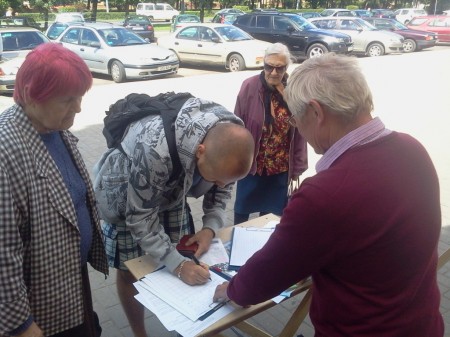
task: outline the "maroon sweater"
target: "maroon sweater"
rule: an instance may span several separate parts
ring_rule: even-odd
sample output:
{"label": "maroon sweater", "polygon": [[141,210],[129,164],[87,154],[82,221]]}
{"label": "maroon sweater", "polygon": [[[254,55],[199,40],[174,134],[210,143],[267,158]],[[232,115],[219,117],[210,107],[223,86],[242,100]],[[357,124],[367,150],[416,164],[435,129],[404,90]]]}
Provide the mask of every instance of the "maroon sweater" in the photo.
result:
{"label": "maroon sweater", "polygon": [[425,149],[414,139],[407,135],[394,132],[387,136],[362,146],[350,149],[335,161],[330,168],[304,181],[285,209],[279,225],[264,248],[255,254],[231,281],[228,290],[228,296],[240,305],[254,304],[269,299],[303,278],[313,275],[313,293],[310,315],[317,336],[443,337],[443,321],[439,311],[440,294],[436,280],[437,248],[441,225],[441,217],[438,178],[432,163]]}

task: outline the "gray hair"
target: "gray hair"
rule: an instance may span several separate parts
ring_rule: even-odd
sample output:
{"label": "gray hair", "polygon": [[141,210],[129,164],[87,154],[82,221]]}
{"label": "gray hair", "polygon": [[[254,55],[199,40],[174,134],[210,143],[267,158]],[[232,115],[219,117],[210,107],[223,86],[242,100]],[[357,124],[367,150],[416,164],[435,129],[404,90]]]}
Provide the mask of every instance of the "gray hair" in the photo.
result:
{"label": "gray hair", "polygon": [[293,58],[287,46],[281,43],[276,43],[272,44],[266,49],[264,59],[265,60],[267,56],[275,54],[280,54],[286,57],[286,65],[288,66],[292,63],[293,59]]}
{"label": "gray hair", "polygon": [[312,99],[317,101],[328,108],[330,112],[341,116],[347,120],[352,120],[359,114],[371,113],[374,107],[371,91],[355,57],[328,53],[319,57],[311,58],[305,61],[298,67],[294,70],[288,80],[288,84],[284,92],[284,96],[291,112],[300,117],[305,113],[306,107]]}

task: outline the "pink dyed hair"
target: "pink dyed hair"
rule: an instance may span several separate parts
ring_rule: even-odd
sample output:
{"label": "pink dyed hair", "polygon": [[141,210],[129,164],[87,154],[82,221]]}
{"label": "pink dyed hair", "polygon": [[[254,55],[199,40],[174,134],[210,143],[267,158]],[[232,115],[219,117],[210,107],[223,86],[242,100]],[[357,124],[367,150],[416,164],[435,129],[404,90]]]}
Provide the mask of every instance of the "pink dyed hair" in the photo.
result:
{"label": "pink dyed hair", "polygon": [[37,103],[42,103],[47,101],[52,98],[65,95],[72,96],[82,96],[92,87],[92,76],[86,64],[78,55],[59,44],[55,43],[45,43],[37,47],[27,55],[25,61],[19,69],[16,77],[14,94],[13,96],[16,103],[23,106],[25,103],[26,88],[28,88],[28,98]]}

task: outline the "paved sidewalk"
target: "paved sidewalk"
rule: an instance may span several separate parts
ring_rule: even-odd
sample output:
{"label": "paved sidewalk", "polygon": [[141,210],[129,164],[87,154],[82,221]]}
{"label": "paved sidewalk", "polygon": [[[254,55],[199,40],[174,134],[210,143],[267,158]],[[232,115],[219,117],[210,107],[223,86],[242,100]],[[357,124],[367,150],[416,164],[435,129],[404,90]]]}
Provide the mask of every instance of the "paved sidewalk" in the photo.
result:
{"label": "paved sidewalk", "polygon": [[[130,327],[118,299],[115,282],[115,271],[111,268],[109,278],[105,280],[101,274],[92,270],[90,274],[94,300],[94,306],[100,318],[101,324],[104,330],[103,337],[133,337]],[[278,334],[301,299],[300,295],[277,307],[256,316],[252,319],[253,323],[274,335]],[[80,139],[79,147],[89,168],[93,166],[106,146],[101,131],[101,125],[94,125],[84,129],[74,132]],[[439,271],[439,283],[442,294],[441,312],[444,316],[447,334],[450,334],[450,263]],[[149,337],[163,337],[176,336],[175,332],[168,332],[151,312],[146,311],[146,325]],[[439,246],[440,254],[450,246],[450,220],[448,212],[444,216],[445,221]],[[196,224],[201,223],[201,199],[188,198]],[[314,331],[308,317],[300,327],[298,333],[306,337],[313,337]],[[234,197],[233,201],[229,203],[227,212],[228,224],[232,225]],[[443,211],[448,210],[449,197],[443,203]],[[226,336],[236,336],[230,329],[225,332]],[[311,162],[309,166],[313,167],[315,163]],[[445,194],[449,196],[450,189]]]}
{"label": "paved sidewalk", "polygon": [[[450,52],[433,52],[433,63],[426,59],[427,51],[390,57],[388,63],[385,58],[360,58],[361,63],[366,65],[364,69],[373,92],[376,110],[389,128],[410,133],[421,141],[429,151],[438,172],[441,186],[441,198],[443,225],[439,246],[440,254],[450,246],[450,158],[448,145],[450,141],[448,108],[450,104],[447,91],[450,86],[450,68],[447,63]],[[171,80],[134,81],[118,86],[114,84],[94,87],[83,100],[83,112],[76,118],[73,130],[80,140],[79,148],[90,170],[106,147],[102,131],[102,119],[109,104],[131,92],[145,92],[152,94],[173,90],[177,92],[190,91],[196,96],[208,98],[222,104],[230,110],[234,107],[235,98],[243,79],[257,72],[247,72],[201,76]],[[100,317],[104,337],[133,337],[129,326],[117,296],[115,281],[115,273],[112,269],[109,278],[105,280],[102,275],[94,271],[90,272],[95,308]],[[253,322],[274,335],[277,335],[300,300],[295,298],[255,317]],[[442,295],[441,300],[441,311],[444,317],[446,329],[446,336],[450,337],[450,262],[439,271],[438,280]],[[176,336],[175,332],[167,332],[151,313],[146,312],[146,324],[149,337],[163,337]],[[201,224],[201,200],[189,199],[195,221]],[[308,318],[297,332],[307,337],[312,337],[314,332]],[[318,157],[310,150],[309,155],[310,174],[313,174],[314,166]],[[10,99],[0,96],[0,111],[12,104]],[[233,201],[228,204],[228,224],[232,225]],[[389,84],[386,79],[394,74],[401,74],[402,84],[393,79]],[[419,77],[422,83],[438,83],[438,85],[421,86],[420,91],[415,87]],[[233,332],[226,330],[226,336],[235,336]],[[418,67],[417,64],[426,64],[426,67]],[[214,83],[208,86],[204,83]]]}

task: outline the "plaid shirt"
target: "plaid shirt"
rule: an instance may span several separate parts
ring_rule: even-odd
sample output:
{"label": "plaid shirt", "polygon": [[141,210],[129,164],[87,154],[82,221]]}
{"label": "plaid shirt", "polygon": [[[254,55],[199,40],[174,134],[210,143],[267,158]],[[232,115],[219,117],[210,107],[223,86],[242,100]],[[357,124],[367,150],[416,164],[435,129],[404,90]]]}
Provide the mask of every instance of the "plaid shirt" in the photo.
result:
{"label": "plaid shirt", "polygon": [[[0,115],[0,236],[2,242],[0,249],[0,335],[5,335],[19,326],[31,315],[47,336],[66,330],[83,322],[83,298],[80,257],[80,234],[78,228],[76,214],[70,195],[56,165],[52,159],[40,137],[21,107],[14,105]],[[108,270],[92,186],[86,167],[76,146],[77,138],[68,131],[61,131],[62,137],[88,189],[86,199],[93,225],[93,240],[88,260],[94,268],[106,274]]]}

